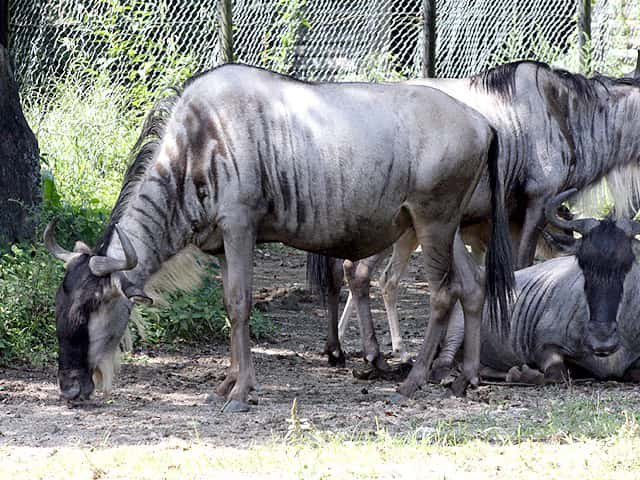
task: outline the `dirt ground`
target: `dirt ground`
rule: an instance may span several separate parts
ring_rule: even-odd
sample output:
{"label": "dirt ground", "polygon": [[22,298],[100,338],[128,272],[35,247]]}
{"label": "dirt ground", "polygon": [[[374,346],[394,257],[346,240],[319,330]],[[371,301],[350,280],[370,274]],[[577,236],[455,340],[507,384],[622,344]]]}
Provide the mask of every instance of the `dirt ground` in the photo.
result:
{"label": "dirt ground", "polygon": [[[482,417],[487,425],[543,419],[570,392],[563,386],[531,387],[482,386],[463,399],[449,398],[444,387],[429,384],[405,405],[391,404],[389,400],[397,385],[385,380],[364,381],[353,378],[352,369],[361,365],[359,336],[355,319],[351,323],[346,344],[348,356],[346,369],[331,369],[322,353],[325,337],[325,316],[320,303],[305,290],[305,254],[281,247],[259,250],[256,256],[255,299],[265,305],[267,315],[276,323],[278,330],[271,341],[252,344],[260,391],[252,398],[257,401],[249,413],[221,414],[222,401],[212,394],[217,383],[222,380],[228,361],[228,346],[220,343],[171,353],[155,351],[136,352],[125,361],[111,397],[106,400],[99,397],[87,405],[71,408],[59,399],[54,370],[0,369],[0,445],[44,447],[79,446],[106,446],[152,444],[172,438],[204,440],[213,445],[240,446],[262,443],[285,436],[290,424],[292,402],[297,399],[300,425],[324,431],[366,435],[382,427],[392,433],[431,431],[441,422],[471,422]],[[423,336],[428,310],[428,299],[419,257],[415,254],[401,292],[402,329],[410,350],[415,354]],[[640,395],[635,385],[595,382],[572,386],[570,393],[573,397],[588,399],[613,396],[637,406]],[[390,351],[390,339],[378,290],[374,287],[373,312],[377,322],[381,346]]]}

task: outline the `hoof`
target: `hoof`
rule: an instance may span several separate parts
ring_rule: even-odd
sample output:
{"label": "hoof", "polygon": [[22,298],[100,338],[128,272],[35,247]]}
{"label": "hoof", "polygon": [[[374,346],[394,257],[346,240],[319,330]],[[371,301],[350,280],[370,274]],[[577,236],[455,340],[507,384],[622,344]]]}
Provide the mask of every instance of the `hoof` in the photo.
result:
{"label": "hoof", "polygon": [[346,364],[346,358],[342,350],[331,352],[327,352],[329,366],[339,368],[345,368]]}
{"label": "hoof", "polygon": [[409,398],[405,396],[398,392],[392,394],[389,399],[391,403],[396,404],[406,404],[409,400]]}
{"label": "hoof", "polygon": [[410,359],[409,361],[401,363],[397,368],[393,370],[394,380],[397,380],[401,381],[405,380],[408,376],[410,372],[413,367],[413,363]]}
{"label": "hoof", "polygon": [[248,404],[244,402],[236,400],[228,400],[224,405],[222,409],[222,413],[240,413],[247,412],[251,409]]}
{"label": "hoof", "polygon": [[564,363],[556,363],[548,367],[544,372],[544,379],[546,383],[567,383],[569,380],[569,374],[567,369]]}
{"label": "hoof", "polygon": [[205,403],[210,404],[214,404],[220,402],[221,400],[224,401],[224,397],[221,396],[216,393],[210,393],[206,395],[205,399]]}
{"label": "hoof", "polygon": [[470,382],[463,374],[460,374],[453,382],[450,386],[449,389],[452,395],[456,397],[462,397],[466,396],[466,392]]}
{"label": "hoof", "polygon": [[429,381],[436,384],[442,384],[444,380],[453,375],[455,370],[449,366],[438,366],[431,371],[430,377]]}
{"label": "hoof", "polygon": [[372,380],[376,379],[381,378],[380,370],[376,369],[369,365],[368,365],[361,369],[352,369],[352,373],[355,378],[361,380]]}

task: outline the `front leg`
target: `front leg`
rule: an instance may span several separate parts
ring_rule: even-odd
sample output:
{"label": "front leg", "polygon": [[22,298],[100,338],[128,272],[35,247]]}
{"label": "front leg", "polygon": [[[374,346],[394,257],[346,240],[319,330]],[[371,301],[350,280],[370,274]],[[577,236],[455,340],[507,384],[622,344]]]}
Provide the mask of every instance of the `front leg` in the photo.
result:
{"label": "front leg", "polygon": [[546,221],[544,215],[545,199],[536,199],[529,202],[526,212],[517,254],[517,269],[525,268],[533,264],[537,245],[541,230],[545,227]]}
{"label": "front leg", "polygon": [[461,286],[461,294],[460,298],[463,312],[464,344],[464,355],[462,372],[450,387],[455,396],[463,396],[468,385],[477,386],[479,382],[480,356],[481,346],[481,329],[483,308],[485,296],[484,286],[485,282],[483,271],[476,265],[467,250],[458,232],[455,237],[454,248],[454,265],[455,277]]}
{"label": "front leg", "polygon": [[544,378],[546,383],[566,383],[569,379],[569,374],[562,351],[558,347],[551,345],[547,345],[535,354],[535,363],[539,366],[541,371],[544,372]]}
{"label": "front leg", "polygon": [[224,302],[231,325],[231,363],[225,379],[217,389],[218,395],[223,396],[228,400],[223,410],[229,412],[248,411],[247,399],[249,392],[255,388],[256,384],[255,373],[250,350],[250,342],[249,319],[252,301],[252,283],[253,255],[255,243],[255,230],[245,222],[227,222],[223,227],[225,259],[221,264],[223,277]]}

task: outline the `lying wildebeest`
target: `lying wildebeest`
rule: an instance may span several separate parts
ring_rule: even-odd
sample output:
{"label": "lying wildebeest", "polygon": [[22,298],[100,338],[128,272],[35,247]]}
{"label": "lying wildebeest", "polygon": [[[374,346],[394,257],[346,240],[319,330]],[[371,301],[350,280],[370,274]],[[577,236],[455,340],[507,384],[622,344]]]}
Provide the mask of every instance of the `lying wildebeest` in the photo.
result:
{"label": "lying wildebeest", "polygon": [[103,358],[111,358],[127,322],[133,300],[148,301],[142,289],[163,264],[190,244],[220,257],[226,308],[231,322],[231,366],[217,393],[227,398],[226,411],[245,411],[248,393],[257,385],[251,356],[248,319],[251,310],[253,253],[256,242],[279,241],[296,248],[359,260],[387,248],[412,225],[422,246],[431,292],[431,320],[422,352],[414,368],[416,380],[402,392],[407,395],[424,382],[455,298],[460,297],[466,313],[466,337],[477,340],[476,358],[469,365],[479,366],[479,334],[484,292],[479,274],[462,261],[452,265],[453,239],[465,207],[488,164],[491,188],[493,231],[487,262],[487,292],[494,314],[498,304],[505,305],[513,275],[510,263],[511,252],[497,162],[497,140],[486,120],[478,113],[437,90],[419,86],[359,84],[311,84],[249,66],[227,65],[191,79],[167,115],[150,115],[104,236],[94,253],[83,245],[69,253],[55,242],[51,225],[44,234],[48,249],[66,263],[66,275],[55,300],[59,343],[59,385],[66,399],[87,398],[93,390],[92,372],[104,377]]}
{"label": "lying wildebeest", "polygon": [[[640,223],[625,219],[615,220],[608,218],[603,220],[587,219],[568,221],[556,218],[554,209],[570,192],[560,195],[549,206],[547,215],[551,223],[577,231],[581,236],[570,249],[571,256],[546,261],[516,272],[516,296],[511,312],[511,328],[508,340],[494,331],[488,322],[483,321],[481,359],[487,376],[497,376],[506,380],[531,382],[560,381],[567,378],[567,367],[576,366],[586,373],[601,379],[639,378],[637,362],[640,358],[640,299],[637,294],[640,283],[640,267],[634,256],[639,243],[634,237],[640,233]],[[451,365],[455,354],[462,343],[462,311],[455,306],[447,335],[435,364],[443,369]],[[519,369],[524,365],[537,368],[542,372],[537,375],[529,368]]]}
{"label": "lying wildebeest", "polygon": [[[630,205],[638,193],[640,182],[640,141],[637,132],[640,115],[640,80],[633,78],[617,79],[601,76],[588,79],[581,75],[553,69],[542,63],[524,61],[499,66],[467,79],[421,79],[409,83],[432,86],[439,89],[477,110],[485,116],[498,133],[500,145],[500,168],[506,175],[507,202],[519,269],[531,265],[540,232],[545,226],[544,209],[548,201],[560,192],[573,187],[581,190],[606,177],[616,200],[616,208],[622,215],[638,205]],[[379,358],[380,354],[367,301],[371,272],[384,253],[355,266],[347,261],[346,275],[360,321],[366,358]],[[391,325],[398,325],[396,310],[397,286],[411,253],[418,244],[409,230],[394,246],[393,255],[380,280]],[[486,237],[485,233],[490,211],[486,178],[483,178],[464,213],[461,230],[465,242],[481,249]],[[340,343],[333,333],[337,319],[337,293],[342,283],[342,274],[327,259],[309,258],[310,262],[336,274],[324,276],[329,294],[329,330],[327,349],[331,357],[341,359]],[[402,351],[399,329],[392,329],[395,350]]]}

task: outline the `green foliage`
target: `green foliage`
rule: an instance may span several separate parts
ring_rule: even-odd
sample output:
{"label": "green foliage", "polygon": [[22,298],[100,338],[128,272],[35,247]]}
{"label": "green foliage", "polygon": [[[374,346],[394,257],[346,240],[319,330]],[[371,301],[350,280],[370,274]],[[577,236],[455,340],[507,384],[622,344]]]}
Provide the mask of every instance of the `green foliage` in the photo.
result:
{"label": "green foliage", "polygon": [[56,341],[54,316],[55,312],[54,301],[56,289],[62,277],[63,267],[60,262],[52,258],[40,244],[32,245],[13,245],[10,251],[0,257],[0,324],[0,363],[7,364],[17,361],[27,361],[33,364],[42,364],[50,360],[55,348]]}
{"label": "green foliage", "polygon": [[[221,282],[216,277],[216,267],[211,264],[201,287],[192,292],[177,291],[167,296],[167,306],[160,306],[138,307],[141,316],[146,326],[144,342],[154,345],[179,341],[192,342],[199,342],[215,339],[221,340],[229,337],[230,331],[230,324],[223,303],[223,295]],[[263,339],[272,335],[274,331],[273,325],[259,311],[253,310],[250,320],[250,327],[252,335],[257,339]]]}
{"label": "green foliage", "polygon": [[[30,102],[26,112],[26,117],[37,136],[42,154],[41,162],[45,170],[45,201],[52,206],[60,205],[62,198],[66,204],[85,209],[110,209],[116,199],[124,172],[127,166],[129,152],[136,139],[138,126],[141,122],[141,117],[126,111],[126,101],[122,90],[111,85],[104,75],[89,86],[78,80],[58,85],[55,97],[46,101],[46,110],[37,102]],[[47,196],[54,183],[60,200]]]}
{"label": "green foliage", "polygon": [[[180,6],[170,5],[164,0],[93,0],[97,3],[91,8],[79,9],[82,13],[76,20],[90,27],[89,31],[79,31],[76,36],[64,38],[63,43],[70,61],[65,74],[66,81],[74,78],[89,86],[104,79],[118,87],[122,94],[120,99],[125,101],[128,109],[139,112],[146,111],[164,88],[181,84],[194,73],[195,58],[192,52],[185,51],[176,42],[182,33],[180,22],[176,22],[176,18],[180,18]],[[178,29],[170,34],[158,35],[158,28],[175,22]]]}
{"label": "green foliage", "polygon": [[272,69],[278,72],[287,74],[292,72],[294,58],[294,52],[299,36],[304,29],[311,28],[309,21],[305,16],[305,12],[306,0],[279,0],[276,20],[269,30],[265,35],[265,44],[270,45],[262,53],[262,65],[270,65]]}
{"label": "green foliage", "polygon": [[367,55],[360,63],[357,71],[350,75],[345,75],[343,81],[378,82],[403,81],[411,77],[410,72],[404,69],[398,69],[398,63],[395,55],[389,52],[384,53],[372,53]]}

